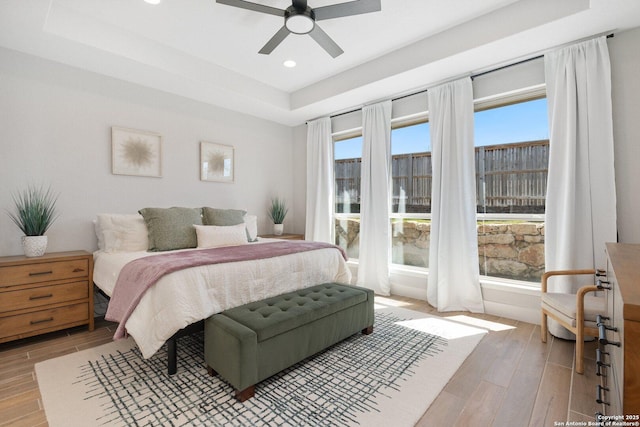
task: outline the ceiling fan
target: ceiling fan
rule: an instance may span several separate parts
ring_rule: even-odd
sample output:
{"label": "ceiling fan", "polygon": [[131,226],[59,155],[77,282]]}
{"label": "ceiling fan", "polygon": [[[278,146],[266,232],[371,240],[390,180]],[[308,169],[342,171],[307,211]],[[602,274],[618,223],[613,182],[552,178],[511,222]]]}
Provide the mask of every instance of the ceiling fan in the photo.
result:
{"label": "ceiling fan", "polygon": [[317,21],[374,12],[381,10],[381,0],[357,0],[315,8],[308,7],[307,0],[292,0],[292,5],[284,10],[264,5],[243,0],[215,0],[218,3],[272,15],[284,17],[284,24],[262,48],[258,53],[269,55],[290,33],[297,34],[308,34],[326,51],[334,58],[345,52],[315,23]]}

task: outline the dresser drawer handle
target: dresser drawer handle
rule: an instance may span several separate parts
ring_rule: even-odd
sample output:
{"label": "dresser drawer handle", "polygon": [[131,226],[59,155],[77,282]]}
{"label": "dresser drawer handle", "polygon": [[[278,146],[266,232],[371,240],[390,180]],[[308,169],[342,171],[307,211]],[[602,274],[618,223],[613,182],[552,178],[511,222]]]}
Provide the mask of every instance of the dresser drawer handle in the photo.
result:
{"label": "dresser drawer handle", "polygon": [[599,338],[599,343],[603,345],[613,345],[619,347],[621,347],[621,342],[619,342],[609,341],[606,337],[606,330],[617,331],[617,328],[607,326],[602,323],[598,324],[599,335],[598,340]]}
{"label": "dresser drawer handle", "polygon": [[51,270],[47,271],[39,272],[33,272],[29,273],[29,276],[39,276],[51,274],[54,272]]}
{"label": "dresser drawer handle", "polygon": [[75,268],[73,271],[73,273],[83,272],[86,271],[82,268]]}
{"label": "dresser drawer handle", "polygon": [[[610,362],[609,364],[604,362],[604,355],[610,355],[608,354],[610,353],[602,351],[600,348],[596,349],[596,375],[599,376],[606,376],[601,369],[602,368],[607,368],[611,367],[611,366]],[[606,369],[603,371],[606,372]]]}
{"label": "dresser drawer handle", "polygon": [[42,295],[38,295],[31,296],[30,295],[29,300],[36,300],[50,298],[54,295],[50,293],[48,294]]}
{"label": "dresser drawer handle", "polygon": [[31,326],[32,325],[36,325],[37,324],[49,322],[54,320],[53,317],[50,317],[45,319],[39,320],[34,320],[30,321]]}
{"label": "dresser drawer handle", "polygon": [[604,391],[609,391],[609,389],[600,385],[597,385],[596,392],[597,396],[596,399],[596,403],[601,404],[608,405],[606,406],[610,405],[610,403],[606,401],[603,400],[602,393]]}
{"label": "dresser drawer handle", "polygon": [[596,283],[597,288],[600,290],[612,290],[611,285],[609,281],[603,280],[598,279]]}

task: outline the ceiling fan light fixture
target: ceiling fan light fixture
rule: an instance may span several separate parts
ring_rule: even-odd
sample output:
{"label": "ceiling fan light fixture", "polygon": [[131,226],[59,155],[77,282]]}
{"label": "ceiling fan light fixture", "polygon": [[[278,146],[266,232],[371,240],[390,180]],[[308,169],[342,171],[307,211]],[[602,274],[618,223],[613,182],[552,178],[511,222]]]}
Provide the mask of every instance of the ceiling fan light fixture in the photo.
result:
{"label": "ceiling fan light fixture", "polygon": [[292,33],[297,34],[307,34],[312,31],[315,25],[314,19],[309,9],[302,11],[297,11],[294,9],[293,11],[289,11],[285,17],[285,25],[288,30]]}

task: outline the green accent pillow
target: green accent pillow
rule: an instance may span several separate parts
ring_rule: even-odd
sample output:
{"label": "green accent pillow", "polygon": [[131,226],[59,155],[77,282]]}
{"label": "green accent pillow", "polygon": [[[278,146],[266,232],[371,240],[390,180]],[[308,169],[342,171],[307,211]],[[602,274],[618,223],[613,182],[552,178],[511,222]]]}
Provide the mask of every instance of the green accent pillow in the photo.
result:
{"label": "green accent pillow", "polygon": [[170,207],[172,208],[144,208],[138,212],[143,216],[148,230],[149,246],[148,251],[164,251],[197,247],[197,238],[195,229],[193,225],[202,225],[202,210],[198,208]]}
{"label": "green accent pillow", "polygon": [[248,213],[244,210],[232,209],[219,209],[207,207],[203,208],[203,219],[204,225],[227,226],[237,225],[243,223],[244,223],[244,216]]}

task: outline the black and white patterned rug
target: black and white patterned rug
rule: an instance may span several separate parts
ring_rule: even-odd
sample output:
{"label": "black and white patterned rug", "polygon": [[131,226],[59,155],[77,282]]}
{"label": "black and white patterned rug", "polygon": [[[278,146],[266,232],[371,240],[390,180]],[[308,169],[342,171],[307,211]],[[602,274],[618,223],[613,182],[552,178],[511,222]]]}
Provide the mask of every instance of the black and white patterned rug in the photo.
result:
{"label": "black and white patterned rug", "polygon": [[208,376],[204,365],[202,334],[182,338],[178,345],[178,374],[171,376],[166,375],[166,353],[163,349],[149,359],[143,359],[131,338],[36,364],[36,373],[50,427],[95,426],[365,426],[379,425],[410,426],[415,424],[483,336],[486,330],[418,312],[397,308],[376,309],[374,333],[369,336],[358,334],[258,384],[255,397],[243,403],[236,402],[231,387],[219,378]]}

